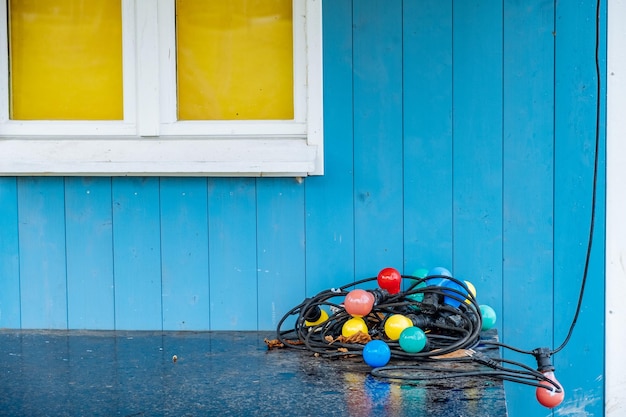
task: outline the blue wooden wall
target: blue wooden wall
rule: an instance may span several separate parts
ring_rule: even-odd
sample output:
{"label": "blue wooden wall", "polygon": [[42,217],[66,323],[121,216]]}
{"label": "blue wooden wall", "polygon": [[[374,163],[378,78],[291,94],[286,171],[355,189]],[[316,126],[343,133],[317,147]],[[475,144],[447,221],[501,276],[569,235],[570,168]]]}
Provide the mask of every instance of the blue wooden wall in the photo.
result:
{"label": "blue wooden wall", "polygon": [[[588,235],[595,124],[596,80],[594,62],[595,3],[587,0],[567,1],[334,0],[324,2],[325,118],[326,175],[298,181],[288,178],[0,178],[0,328],[223,330],[273,329],[283,313],[310,294],[375,274],[383,267],[393,266],[409,274],[422,267],[445,266],[477,286],[479,301],[496,308],[501,340],[524,349],[559,345],[567,333],[579,292]],[[601,153],[597,226],[582,313],[570,343],[555,359],[558,377],[567,389],[566,401],[554,415],[596,416],[603,415],[604,320],[604,157]],[[550,415],[536,403],[532,387],[506,386],[511,417]],[[507,357],[533,365],[528,358],[506,352]],[[600,55],[604,69],[605,31],[603,26]],[[601,125],[601,149],[604,153],[604,129]]]}

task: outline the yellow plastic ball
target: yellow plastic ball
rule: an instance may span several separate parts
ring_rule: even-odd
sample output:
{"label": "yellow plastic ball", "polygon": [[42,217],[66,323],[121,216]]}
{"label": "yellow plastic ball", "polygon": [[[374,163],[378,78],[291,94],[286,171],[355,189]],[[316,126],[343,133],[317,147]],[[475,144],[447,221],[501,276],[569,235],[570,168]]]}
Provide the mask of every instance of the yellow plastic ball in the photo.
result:
{"label": "yellow plastic ball", "polygon": [[[470,282],[468,281],[464,281],[464,282],[474,299],[476,298],[476,289],[474,285]],[[471,304],[471,302],[468,298],[467,300],[466,298],[465,303],[470,304]]]}
{"label": "yellow plastic ball", "polygon": [[345,337],[349,337],[359,332],[366,334],[368,333],[368,329],[366,324],[362,317],[353,317],[345,322],[342,328],[342,335]]}
{"label": "yellow plastic ball", "polygon": [[403,330],[409,327],[414,326],[410,319],[403,315],[399,314],[395,314],[388,317],[386,321],[384,327],[385,332],[388,338],[392,340],[398,340]]}

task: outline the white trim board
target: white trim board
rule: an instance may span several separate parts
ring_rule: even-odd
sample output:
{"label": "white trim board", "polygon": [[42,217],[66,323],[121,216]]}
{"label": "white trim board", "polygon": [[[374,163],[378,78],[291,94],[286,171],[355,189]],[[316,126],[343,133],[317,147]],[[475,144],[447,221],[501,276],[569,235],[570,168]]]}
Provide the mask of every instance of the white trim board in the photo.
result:
{"label": "white trim board", "polygon": [[198,139],[182,137],[169,137],[166,141],[155,138],[130,139],[126,138],[97,138],[87,141],[77,141],[61,137],[31,138],[9,138],[0,139],[0,165],[3,170],[19,176],[40,175],[48,172],[54,175],[81,176],[86,174],[98,176],[143,176],[147,175],[172,176],[281,176],[298,177],[305,176],[315,169],[316,148],[307,144],[304,138],[261,139],[256,138],[224,138]]}
{"label": "white trim board", "polygon": [[607,173],[606,196],[606,275],[605,358],[605,416],[610,417],[623,417],[626,413],[626,357],[623,353],[626,337],[624,329],[626,322],[626,250],[626,193],[624,189],[626,174],[626,118],[623,114],[626,110],[626,23],[626,0],[608,0],[607,61]]}

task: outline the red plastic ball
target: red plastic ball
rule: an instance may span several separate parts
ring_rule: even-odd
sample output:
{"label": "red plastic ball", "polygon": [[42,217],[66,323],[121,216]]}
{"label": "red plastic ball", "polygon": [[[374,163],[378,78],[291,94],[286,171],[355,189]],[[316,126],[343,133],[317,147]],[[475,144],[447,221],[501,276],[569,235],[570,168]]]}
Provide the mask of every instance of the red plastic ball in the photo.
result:
{"label": "red plastic ball", "polygon": [[375,299],[373,295],[369,292],[362,289],[356,289],[349,292],[346,296],[344,302],[344,307],[347,312],[354,317],[360,317],[367,316],[371,311],[373,307]]}
{"label": "red plastic ball", "polygon": [[391,294],[396,294],[400,292],[401,287],[402,277],[399,271],[394,268],[389,267],[383,269],[378,273],[377,280],[379,287],[386,290]]}

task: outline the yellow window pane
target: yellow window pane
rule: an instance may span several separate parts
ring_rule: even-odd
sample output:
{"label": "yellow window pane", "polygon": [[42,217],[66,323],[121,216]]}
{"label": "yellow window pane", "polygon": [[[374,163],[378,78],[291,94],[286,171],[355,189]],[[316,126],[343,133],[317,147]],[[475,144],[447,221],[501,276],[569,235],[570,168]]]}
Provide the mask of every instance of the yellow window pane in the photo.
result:
{"label": "yellow window pane", "polygon": [[121,4],[120,0],[9,0],[9,12],[11,119],[19,120],[123,120],[122,71],[122,35]]}
{"label": "yellow window pane", "polygon": [[179,120],[234,120],[293,119],[294,112],[293,93],[293,43],[292,0],[176,0],[178,116]]}

